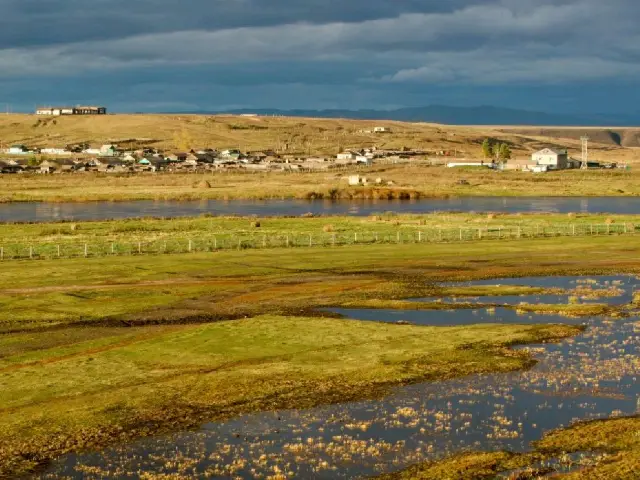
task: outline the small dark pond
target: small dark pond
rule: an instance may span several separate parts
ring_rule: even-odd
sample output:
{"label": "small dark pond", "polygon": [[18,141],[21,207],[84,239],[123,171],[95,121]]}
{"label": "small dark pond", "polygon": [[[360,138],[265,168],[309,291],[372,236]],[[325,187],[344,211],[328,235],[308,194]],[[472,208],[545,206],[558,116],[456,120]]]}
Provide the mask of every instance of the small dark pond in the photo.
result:
{"label": "small dark pond", "polygon": [[427,199],[400,201],[374,200],[340,201],[273,200],[255,201],[251,200],[153,201],[97,202],[77,203],[50,203],[44,202],[0,204],[0,222],[45,222],[65,220],[97,220],[144,217],[166,217],[197,216],[203,214],[251,216],[299,216],[309,212],[318,215],[343,215],[364,216],[389,211],[401,213],[428,213],[441,211],[522,213],[530,212],[640,214],[640,197],[459,197],[444,199]]}
{"label": "small dark pond", "polygon": [[[577,420],[634,414],[640,412],[640,317],[622,319],[592,318],[581,320],[589,326],[583,334],[556,344],[532,345],[525,347],[541,361],[530,371],[505,374],[479,375],[451,381],[433,382],[398,388],[384,399],[340,404],[313,409],[271,412],[243,416],[229,421],[206,424],[200,430],[146,439],[98,452],[67,456],[58,460],[42,478],[138,478],[143,474],[175,476],[170,478],[266,478],[281,472],[299,478],[319,479],[356,478],[397,470],[412,464],[468,449],[525,451],[546,431],[568,425]],[[561,287],[565,280],[549,278],[540,281],[547,287]],[[622,287],[628,292],[636,286],[636,278],[626,277]],[[545,316],[531,315],[536,322],[547,322]],[[587,280],[574,277],[572,281]]]}
{"label": "small dark pond", "polygon": [[416,325],[433,326],[448,326],[482,324],[556,324],[560,323],[575,324],[584,324],[584,319],[569,318],[561,315],[543,315],[531,313],[519,313],[514,310],[501,307],[495,308],[462,309],[454,310],[421,310],[363,309],[350,309],[332,308],[327,310],[331,312],[340,314],[346,317],[359,320],[395,323],[405,321]]}

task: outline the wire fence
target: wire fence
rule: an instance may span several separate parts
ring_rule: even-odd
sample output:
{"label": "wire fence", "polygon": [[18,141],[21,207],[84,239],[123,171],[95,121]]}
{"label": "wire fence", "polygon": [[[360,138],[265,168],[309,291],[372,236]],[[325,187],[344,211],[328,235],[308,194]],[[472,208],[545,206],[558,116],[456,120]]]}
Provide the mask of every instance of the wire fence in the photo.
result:
{"label": "wire fence", "polygon": [[351,245],[396,244],[447,243],[488,240],[509,240],[554,237],[595,236],[634,234],[640,231],[640,225],[624,224],[563,224],[527,226],[440,228],[427,227],[409,231],[400,229],[395,232],[345,232],[262,234],[258,233],[236,234],[204,234],[190,237],[174,237],[147,239],[101,240],[78,242],[62,240],[58,243],[21,242],[0,244],[0,261],[24,259],[45,259],[142,255],[155,255],[221,251],[228,250],[315,247],[335,247]]}

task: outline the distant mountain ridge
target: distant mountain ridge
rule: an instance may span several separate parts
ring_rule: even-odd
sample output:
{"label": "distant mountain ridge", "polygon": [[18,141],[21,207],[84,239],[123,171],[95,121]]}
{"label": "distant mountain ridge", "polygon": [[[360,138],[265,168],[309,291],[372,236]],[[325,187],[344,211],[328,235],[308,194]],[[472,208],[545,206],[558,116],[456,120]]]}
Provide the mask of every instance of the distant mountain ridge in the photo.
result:
{"label": "distant mountain ridge", "polygon": [[230,110],[218,112],[205,111],[180,113],[188,113],[213,114],[211,113],[276,115],[296,117],[339,118],[370,120],[392,120],[414,122],[427,122],[457,125],[521,125],[544,126],[635,126],[640,125],[640,114],[597,114],[589,115],[567,114],[566,115],[489,106],[467,107],[455,107],[440,105],[432,105],[424,107],[409,107],[392,110],[377,110],[373,109],[357,110],[339,109],[317,110],[296,109],[292,110],[268,109],[248,109]]}

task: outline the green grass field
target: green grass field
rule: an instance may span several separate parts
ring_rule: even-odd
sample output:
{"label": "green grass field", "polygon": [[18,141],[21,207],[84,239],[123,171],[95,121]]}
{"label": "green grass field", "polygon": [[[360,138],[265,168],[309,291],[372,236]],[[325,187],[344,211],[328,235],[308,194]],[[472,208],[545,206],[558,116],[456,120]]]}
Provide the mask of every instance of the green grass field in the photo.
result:
{"label": "green grass field", "polygon": [[0,230],[1,258],[5,260],[20,258],[53,258],[77,256],[98,256],[179,253],[230,249],[317,246],[340,246],[352,244],[392,243],[453,242],[481,239],[545,236],[573,236],[633,233],[640,230],[640,217],[636,215],[556,214],[493,214],[485,215],[456,213],[428,214],[418,215],[382,213],[366,217],[353,217],[341,216],[301,218],[270,217],[261,219],[242,217],[208,217],[161,219],[129,219],[106,221],[21,224],[4,224]]}
{"label": "green grass field", "polygon": [[391,385],[454,377],[475,372],[506,371],[531,365],[530,357],[507,348],[514,343],[537,342],[577,334],[578,328],[562,326],[481,325],[466,327],[428,327],[392,325],[322,317],[313,308],[362,301],[388,302],[433,292],[435,282],[520,275],[640,272],[640,247],[632,236],[615,237],[472,242],[462,245],[371,245],[319,250],[314,248],[234,251],[180,255],[5,262],[0,270],[0,302],[4,314],[0,326],[0,403],[0,472],[10,476],[63,453],[197,424],[202,421],[263,409],[300,407],[380,395]]}

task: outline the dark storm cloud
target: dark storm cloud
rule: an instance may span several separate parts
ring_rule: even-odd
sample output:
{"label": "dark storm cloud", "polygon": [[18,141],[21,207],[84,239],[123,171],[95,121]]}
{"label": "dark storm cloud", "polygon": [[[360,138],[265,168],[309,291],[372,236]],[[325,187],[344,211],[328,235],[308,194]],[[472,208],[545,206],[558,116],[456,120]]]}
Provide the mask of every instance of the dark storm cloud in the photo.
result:
{"label": "dark storm cloud", "polygon": [[[605,85],[615,82],[632,83],[640,79],[640,33],[637,26],[640,15],[640,1],[627,0],[371,0],[367,2],[339,0],[4,0],[0,24],[0,73],[6,96],[18,91],[23,98],[27,91],[15,85],[33,85],[34,92],[46,92],[44,85],[78,85],[59,98],[95,98],[98,85],[104,98],[113,88],[112,101],[126,103],[134,97],[143,105],[192,105],[202,98],[210,105],[244,105],[248,99],[274,102],[333,107],[360,101],[362,107],[381,105],[398,105],[440,101],[456,88],[465,98],[500,98],[499,87],[520,86],[502,98],[511,103],[516,96],[539,95],[538,85],[551,85],[580,99],[580,88],[564,90],[567,85]],[[607,94],[616,105],[616,91]]]}
{"label": "dark storm cloud", "polygon": [[273,26],[301,22],[318,24],[336,22],[356,23],[368,20],[393,17],[405,13],[425,13],[450,12],[469,5],[482,3],[482,0],[369,0],[365,5],[358,1],[328,0],[94,0],[5,0],[0,18],[0,48],[55,44],[119,38],[138,34],[168,32],[183,30],[216,30],[243,27]]}

